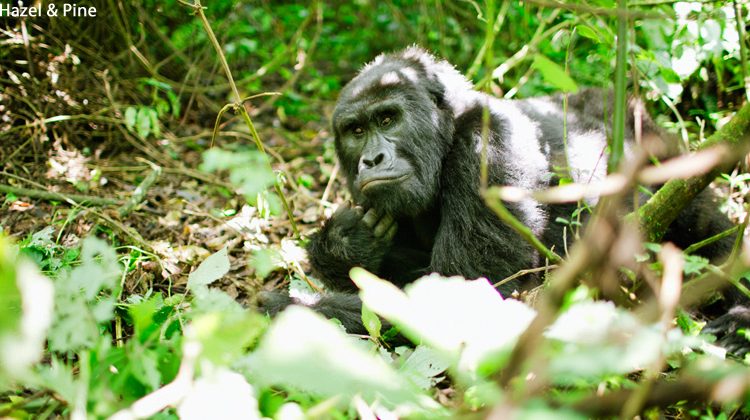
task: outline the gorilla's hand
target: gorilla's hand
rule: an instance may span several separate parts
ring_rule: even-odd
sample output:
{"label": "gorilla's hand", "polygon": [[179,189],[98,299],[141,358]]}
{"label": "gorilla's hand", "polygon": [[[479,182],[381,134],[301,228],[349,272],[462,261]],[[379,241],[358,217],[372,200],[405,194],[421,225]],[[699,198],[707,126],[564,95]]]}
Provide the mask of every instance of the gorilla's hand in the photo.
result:
{"label": "gorilla's hand", "polygon": [[326,222],[321,231],[312,236],[307,248],[314,274],[331,290],[355,290],[355,286],[349,278],[349,272],[352,267],[359,266],[373,272],[377,272],[385,255],[388,251],[397,230],[397,224],[389,214],[381,214],[373,208],[365,212],[361,207],[343,206]]}
{"label": "gorilla's hand", "polygon": [[728,352],[740,357],[743,357],[746,353],[750,352],[750,341],[738,331],[742,329],[750,330],[750,308],[742,305],[736,305],[729,310],[726,314],[710,322],[703,328],[702,333],[715,335],[717,338],[717,344],[725,348]]}

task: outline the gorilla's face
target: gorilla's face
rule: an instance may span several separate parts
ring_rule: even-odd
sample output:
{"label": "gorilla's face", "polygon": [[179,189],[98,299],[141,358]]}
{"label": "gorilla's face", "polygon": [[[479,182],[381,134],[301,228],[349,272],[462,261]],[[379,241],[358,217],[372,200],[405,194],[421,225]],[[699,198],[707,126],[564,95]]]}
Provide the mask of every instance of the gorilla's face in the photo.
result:
{"label": "gorilla's face", "polygon": [[360,204],[387,212],[394,216],[414,216],[424,211],[434,203],[439,186],[439,178],[443,158],[453,132],[449,114],[439,107],[433,93],[424,85],[430,81],[420,80],[420,69],[415,68],[416,63],[386,62],[367,69],[346,86],[342,92],[334,112],[333,125],[336,141],[336,149],[354,198]]}

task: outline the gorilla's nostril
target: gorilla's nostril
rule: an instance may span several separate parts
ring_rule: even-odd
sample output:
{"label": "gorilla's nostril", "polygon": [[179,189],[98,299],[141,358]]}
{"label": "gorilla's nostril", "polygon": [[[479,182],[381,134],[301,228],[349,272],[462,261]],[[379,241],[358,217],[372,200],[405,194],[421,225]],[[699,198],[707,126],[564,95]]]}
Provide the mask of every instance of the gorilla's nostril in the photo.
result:
{"label": "gorilla's nostril", "polygon": [[384,159],[384,153],[380,153],[372,159],[370,159],[363,157],[361,161],[367,168],[372,168],[380,164]]}

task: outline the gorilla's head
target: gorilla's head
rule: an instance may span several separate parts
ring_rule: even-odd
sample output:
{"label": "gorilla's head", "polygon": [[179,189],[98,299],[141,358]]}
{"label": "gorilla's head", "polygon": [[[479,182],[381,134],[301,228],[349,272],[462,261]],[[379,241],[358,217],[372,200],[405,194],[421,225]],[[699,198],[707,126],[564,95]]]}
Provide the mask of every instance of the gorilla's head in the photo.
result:
{"label": "gorilla's head", "polygon": [[398,53],[379,56],[369,64],[342,90],[333,115],[333,126],[336,149],[355,201],[367,207],[372,207],[395,216],[414,216],[426,210],[435,201],[439,186],[442,163],[452,143],[454,131],[454,120],[459,110],[451,100],[458,91],[471,91],[471,85],[447,62],[438,60],[415,46]]}

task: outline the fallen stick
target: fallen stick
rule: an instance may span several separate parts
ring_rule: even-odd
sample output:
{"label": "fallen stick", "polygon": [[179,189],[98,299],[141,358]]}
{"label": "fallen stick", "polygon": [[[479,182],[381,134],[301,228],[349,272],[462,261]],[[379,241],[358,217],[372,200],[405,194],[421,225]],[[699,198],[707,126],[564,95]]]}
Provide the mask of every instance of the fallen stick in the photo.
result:
{"label": "fallen stick", "polygon": [[71,199],[76,204],[82,204],[87,203],[93,205],[100,206],[119,205],[123,203],[119,200],[110,198],[91,196],[79,194],[73,194],[61,193],[52,191],[26,188],[9,186],[9,185],[0,184],[0,192],[8,194],[13,194],[17,196],[22,196],[50,201],[61,201],[70,202]]}

